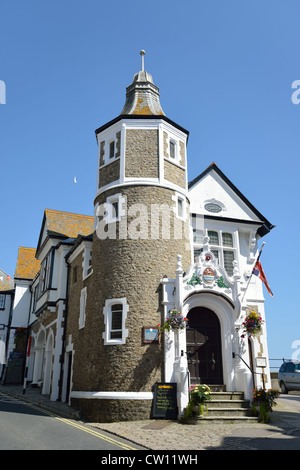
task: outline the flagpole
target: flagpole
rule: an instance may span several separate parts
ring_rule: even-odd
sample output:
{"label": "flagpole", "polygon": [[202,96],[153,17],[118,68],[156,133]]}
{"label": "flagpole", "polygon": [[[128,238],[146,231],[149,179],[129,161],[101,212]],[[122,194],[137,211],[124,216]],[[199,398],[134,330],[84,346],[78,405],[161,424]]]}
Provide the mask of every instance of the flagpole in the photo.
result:
{"label": "flagpole", "polygon": [[[245,295],[251,280],[253,273],[253,269],[252,267],[252,271],[250,276],[245,290],[242,298],[241,303],[243,302]],[[259,253],[257,259],[256,259],[254,264],[253,267],[255,267],[257,262],[259,261],[263,248],[265,244],[265,242],[263,242]]]}

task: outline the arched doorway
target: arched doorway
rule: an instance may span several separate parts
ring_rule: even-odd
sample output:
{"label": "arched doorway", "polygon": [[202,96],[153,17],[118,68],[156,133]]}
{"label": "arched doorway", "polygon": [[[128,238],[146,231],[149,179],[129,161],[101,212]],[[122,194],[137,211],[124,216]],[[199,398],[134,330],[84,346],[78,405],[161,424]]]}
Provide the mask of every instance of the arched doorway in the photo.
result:
{"label": "arched doorway", "polygon": [[42,328],[38,334],[35,345],[35,355],[34,364],[33,377],[32,384],[38,384],[42,383],[43,380],[44,366],[45,347],[46,337],[45,332]]}
{"label": "arched doorway", "polygon": [[220,323],[216,314],[211,310],[205,307],[194,307],[189,312],[187,317],[189,321],[188,327],[186,330],[186,342],[188,358],[188,365],[190,376],[190,384],[199,383],[211,385],[216,384],[223,384],[222,357]]}

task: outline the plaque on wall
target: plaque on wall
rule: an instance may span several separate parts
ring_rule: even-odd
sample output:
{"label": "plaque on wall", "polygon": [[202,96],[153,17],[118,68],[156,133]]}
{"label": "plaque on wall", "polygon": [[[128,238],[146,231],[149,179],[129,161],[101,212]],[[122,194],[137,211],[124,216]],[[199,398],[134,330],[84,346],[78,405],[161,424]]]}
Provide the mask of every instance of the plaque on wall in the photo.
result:
{"label": "plaque on wall", "polygon": [[256,367],[260,367],[263,368],[267,367],[267,362],[265,357],[256,357]]}
{"label": "plaque on wall", "polygon": [[143,327],[143,343],[158,343],[159,341],[159,329],[156,327]]}

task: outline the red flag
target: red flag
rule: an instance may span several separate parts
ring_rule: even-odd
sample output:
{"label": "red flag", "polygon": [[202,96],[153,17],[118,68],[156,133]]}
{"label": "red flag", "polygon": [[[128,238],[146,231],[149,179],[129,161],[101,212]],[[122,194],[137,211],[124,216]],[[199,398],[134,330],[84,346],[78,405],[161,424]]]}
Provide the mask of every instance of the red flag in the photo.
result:
{"label": "red flag", "polygon": [[259,277],[265,285],[268,291],[273,298],[273,294],[270,288],[265,275],[261,264],[259,260],[258,259],[253,269],[252,274],[253,274]]}

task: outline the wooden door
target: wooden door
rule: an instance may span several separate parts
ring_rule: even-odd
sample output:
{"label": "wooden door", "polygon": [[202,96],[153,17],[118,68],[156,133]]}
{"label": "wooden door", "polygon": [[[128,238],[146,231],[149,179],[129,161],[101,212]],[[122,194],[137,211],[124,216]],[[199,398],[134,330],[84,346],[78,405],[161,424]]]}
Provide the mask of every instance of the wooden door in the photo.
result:
{"label": "wooden door", "polygon": [[203,307],[195,307],[188,313],[189,325],[186,331],[188,360],[188,364],[190,375],[190,380],[191,384],[196,383],[200,383],[209,385],[218,384],[223,384],[222,361],[220,323],[216,314],[210,309]]}

